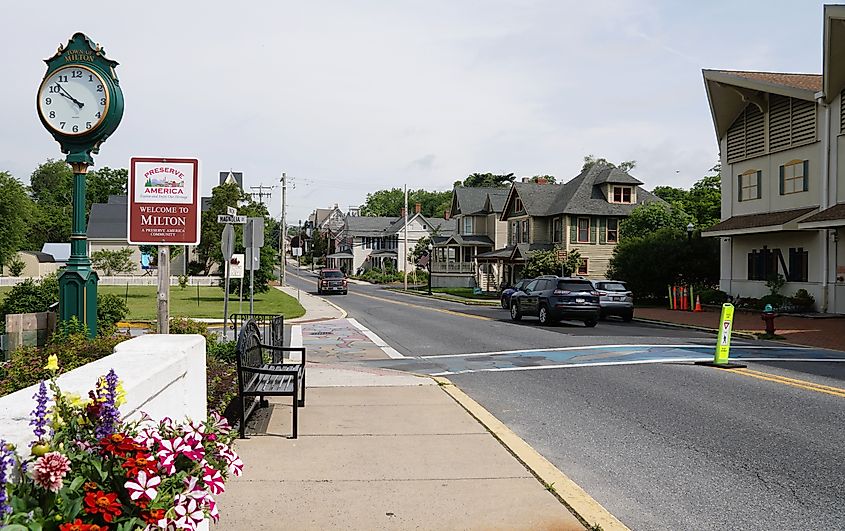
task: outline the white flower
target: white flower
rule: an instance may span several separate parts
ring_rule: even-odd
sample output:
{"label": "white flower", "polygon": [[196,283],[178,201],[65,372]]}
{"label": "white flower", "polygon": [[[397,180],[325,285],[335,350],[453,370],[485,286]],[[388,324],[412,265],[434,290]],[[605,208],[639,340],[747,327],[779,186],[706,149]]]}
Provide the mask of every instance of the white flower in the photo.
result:
{"label": "white flower", "polygon": [[145,496],[148,500],[152,501],[156,497],[157,493],[156,487],[161,483],[161,479],[157,476],[147,476],[147,471],[141,470],[138,474],[136,481],[127,481],[124,485],[130,492],[130,498],[134,501],[138,500],[141,496]]}

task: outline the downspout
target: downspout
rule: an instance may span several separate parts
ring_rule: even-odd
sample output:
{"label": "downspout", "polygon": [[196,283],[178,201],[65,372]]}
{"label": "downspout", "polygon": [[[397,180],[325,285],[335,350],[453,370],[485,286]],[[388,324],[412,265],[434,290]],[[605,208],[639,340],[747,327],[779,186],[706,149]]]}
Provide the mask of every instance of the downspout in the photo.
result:
{"label": "downspout", "polygon": [[[816,103],[824,108],[824,115],[822,133],[822,155],[821,159],[822,163],[820,184],[821,186],[820,211],[827,209],[829,201],[828,195],[830,184],[830,166],[829,162],[830,152],[830,131],[831,111],[830,107],[825,101],[825,93],[822,91],[815,93]],[[819,229],[822,237],[822,294],[821,313],[827,313],[829,301],[829,288],[828,284],[829,270],[829,244],[828,229]]]}

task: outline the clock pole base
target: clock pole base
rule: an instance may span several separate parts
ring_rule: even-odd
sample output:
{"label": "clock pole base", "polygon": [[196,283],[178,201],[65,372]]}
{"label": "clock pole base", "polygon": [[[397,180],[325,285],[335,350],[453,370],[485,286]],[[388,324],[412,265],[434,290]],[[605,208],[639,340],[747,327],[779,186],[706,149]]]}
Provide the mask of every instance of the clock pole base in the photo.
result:
{"label": "clock pole base", "polygon": [[97,292],[98,276],[96,272],[87,267],[69,268],[61,272],[58,279],[59,283],[59,316],[61,321],[68,321],[75,317],[79,323],[84,325],[89,337],[94,338],[97,334]]}

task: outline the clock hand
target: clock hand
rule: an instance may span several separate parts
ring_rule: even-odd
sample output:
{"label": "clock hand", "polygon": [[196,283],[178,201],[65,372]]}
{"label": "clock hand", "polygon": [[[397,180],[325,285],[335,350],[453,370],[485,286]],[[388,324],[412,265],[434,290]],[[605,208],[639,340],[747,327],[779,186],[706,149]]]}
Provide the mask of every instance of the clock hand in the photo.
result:
{"label": "clock hand", "polygon": [[78,105],[80,109],[84,106],[84,104],[72,96],[58,83],[56,83],[57,87],[65,94],[61,94],[71,100]]}

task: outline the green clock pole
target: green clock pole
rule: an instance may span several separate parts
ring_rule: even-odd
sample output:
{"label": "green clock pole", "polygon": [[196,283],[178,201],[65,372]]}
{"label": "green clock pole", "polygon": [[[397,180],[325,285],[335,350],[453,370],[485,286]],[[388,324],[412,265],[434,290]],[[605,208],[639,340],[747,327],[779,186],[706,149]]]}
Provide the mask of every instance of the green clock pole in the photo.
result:
{"label": "green clock pole", "polygon": [[75,317],[80,323],[84,324],[89,336],[94,338],[97,333],[97,294],[98,274],[92,270],[87,250],[86,218],[85,220],[87,162],[69,162],[74,173],[72,194],[73,202],[71,238],[71,253],[66,268],[59,274],[59,316],[62,321],[68,321]]}

